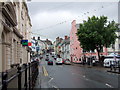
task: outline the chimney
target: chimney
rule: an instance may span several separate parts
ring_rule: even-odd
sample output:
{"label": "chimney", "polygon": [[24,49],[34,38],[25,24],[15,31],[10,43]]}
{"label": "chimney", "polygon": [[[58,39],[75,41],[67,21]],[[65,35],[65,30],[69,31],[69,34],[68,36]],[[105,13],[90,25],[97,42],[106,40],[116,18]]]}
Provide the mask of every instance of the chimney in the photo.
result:
{"label": "chimney", "polygon": [[35,37],[33,37],[33,40],[35,40]]}
{"label": "chimney", "polygon": [[65,36],[64,38],[65,40],[68,39],[68,36]]}
{"label": "chimney", "polygon": [[61,38],[59,39],[60,43],[63,39]]}
{"label": "chimney", "polygon": [[58,38],[57,36],[56,41],[59,41],[59,37]]}
{"label": "chimney", "polygon": [[40,37],[38,37],[38,40],[40,40]]}

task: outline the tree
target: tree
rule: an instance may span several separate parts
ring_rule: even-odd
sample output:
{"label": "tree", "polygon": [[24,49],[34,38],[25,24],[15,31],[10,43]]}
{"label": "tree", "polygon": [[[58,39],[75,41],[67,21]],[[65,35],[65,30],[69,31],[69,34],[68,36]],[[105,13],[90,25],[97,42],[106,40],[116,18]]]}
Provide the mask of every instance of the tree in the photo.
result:
{"label": "tree", "polygon": [[88,21],[86,21],[84,20],[82,24],[79,25],[79,28],[77,32],[78,40],[79,42],[80,40],[80,45],[84,50],[88,51],[92,50],[90,51],[94,51],[96,49],[98,53],[98,57],[100,61],[100,52],[103,47],[110,47],[111,44],[114,44],[117,37],[116,33],[114,32],[119,29],[118,26],[118,24],[113,21],[110,22],[110,20],[108,23],[107,18],[106,16],[102,16],[98,17],[93,16],[91,17],[92,18],[88,17]]}

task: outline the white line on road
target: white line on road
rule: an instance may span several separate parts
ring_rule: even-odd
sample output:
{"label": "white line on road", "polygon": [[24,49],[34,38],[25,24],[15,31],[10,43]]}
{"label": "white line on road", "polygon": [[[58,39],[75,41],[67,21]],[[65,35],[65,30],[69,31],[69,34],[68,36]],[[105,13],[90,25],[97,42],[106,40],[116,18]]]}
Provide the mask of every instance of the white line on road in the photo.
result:
{"label": "white line on road", "polygon": [[55,78],[51,78],[48,82],[49,83]]}
{"label": "white line on road", "polygon": [[113,88],[110,84],[106,83],[105,85],[111,88]]}
{"label": "white line on road", "polygon": [[83,77],[85,78],[87,76],[84,75]]}
{"label": "white line on road", "polygon": [[58,90],[61,90],[57,87],[55,86],[51,86],[54,88]]}
{"label": "white line on road", "polygon": [[87,82],[89,79],[86,78]]}
{"label": "white line on road", "polygon": [[88,80],[85,75],[83,75],[83,79],[84,77],[86,81],[87,80],[88,82],[89,78]]}

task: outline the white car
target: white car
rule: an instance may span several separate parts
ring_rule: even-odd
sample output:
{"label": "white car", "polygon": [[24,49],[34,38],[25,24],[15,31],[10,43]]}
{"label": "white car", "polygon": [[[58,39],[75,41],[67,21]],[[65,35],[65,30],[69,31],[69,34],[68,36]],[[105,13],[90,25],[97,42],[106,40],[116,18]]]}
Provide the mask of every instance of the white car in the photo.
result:
{"label": "white car", "polygon": [[56,61],[56,65],[61,64],[62,66],[63,62],[62,58],[57,58]]}
{"label": "white car", "polygon": [[120,63],[120,58],[113,59],[115,58],[113,57],[106,57],[104,60],[104,67],[110,67],[110,65],[117,65],[118,63],[119,61]]}

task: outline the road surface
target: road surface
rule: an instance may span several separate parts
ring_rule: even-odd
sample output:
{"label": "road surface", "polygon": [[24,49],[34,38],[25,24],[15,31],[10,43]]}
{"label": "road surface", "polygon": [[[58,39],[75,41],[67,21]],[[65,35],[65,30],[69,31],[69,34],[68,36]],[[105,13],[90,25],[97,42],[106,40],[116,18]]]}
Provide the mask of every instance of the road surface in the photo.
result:
{"label": "road surface", "polygon": [[118,88],[118,79],[119,75],[118,74],[110,73],[106,71],[98,70],[91,68],[84,67],[80,67],[72,65],[57,65],[56,66],[55,61],[49,54],[49,58],[54,61],[54,65],[47,65],[47,61],[45,61],[45,55],[43,58],[40,63],[40,74],[38,78],[39,80],[37,82],[36,87],[39,88],[58,88],[56,89],[63,88]]}

